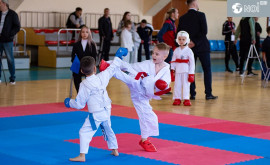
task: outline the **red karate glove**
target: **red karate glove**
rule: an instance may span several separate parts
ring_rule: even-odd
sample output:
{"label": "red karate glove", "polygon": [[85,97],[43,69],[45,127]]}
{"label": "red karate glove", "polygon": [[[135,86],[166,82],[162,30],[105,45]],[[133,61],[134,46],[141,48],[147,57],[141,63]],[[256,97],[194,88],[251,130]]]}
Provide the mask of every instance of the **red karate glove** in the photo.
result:
{"label": "red karate glove", "polygon": [[175,71],[173,70],[170,71],[171,75],[171,82],[174,82],[175,80]]}
{"label": "red karate glove", "polygon": [[195,75],[193,74],[189,74],[188,81],[188,82],[193,83],[195,79]]}
{"label": "red karate glove", "polygon": [[156,81],[155,86],[160,90],[165,90],[167,88],[168,84],[163,80],[160,79]]}
{"label": "red karate glove", "polygon": [[103,70],[107,70],[105,69],[110,66],[110,64],[106,62],[106,61],[102,59],[100,63],[99,68],[100,72],[105,71]]}

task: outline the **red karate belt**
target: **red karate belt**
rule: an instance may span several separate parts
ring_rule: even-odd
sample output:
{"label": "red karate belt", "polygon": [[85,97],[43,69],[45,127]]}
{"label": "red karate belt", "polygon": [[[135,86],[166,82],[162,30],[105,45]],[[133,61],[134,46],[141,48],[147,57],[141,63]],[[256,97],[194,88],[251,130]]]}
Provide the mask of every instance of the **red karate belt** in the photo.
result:
{"label": "red karate belt", "polygon": [[171,63],[188,63],[189,61],[189,59],[176,59],[175,61],[171,61]]}

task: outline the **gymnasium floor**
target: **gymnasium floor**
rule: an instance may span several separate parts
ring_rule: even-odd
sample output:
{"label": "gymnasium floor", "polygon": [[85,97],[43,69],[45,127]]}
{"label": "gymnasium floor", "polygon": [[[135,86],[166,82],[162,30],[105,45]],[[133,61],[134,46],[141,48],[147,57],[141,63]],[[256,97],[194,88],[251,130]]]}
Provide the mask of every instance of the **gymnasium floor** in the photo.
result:
{"label": "gymnasium floor", "polygon": [[[113,105],[112,112],[112,125],[118,140],[120,156],[116,157],[111,156],[99,130],[90,144],[90,148],[85,163],[68,162],[68,158],[79,155],[78,132],[88,113],[84,110],[80,111],[65,108],[63,102],[64,98],[68,97],[71,73],[68,68],[60,69],[33,67],[29,70],[16,70],[17,81],[15,86],[3,84],[3,75],[0,87],[0,164],[25,165],[55,165],[78,164],[186,164],[194,165],[249,164],[257,165],[262,164],[270,165],[270,87],[261,88],[260,74],[258,62],[254,66],[259,76],[245,78],[245,82],[241,86],[241,79],[237,73],[225,73],[224,61],[216,58],[212,62],[213,80],[213,94],[220,97],[216,100],[205,101],[202,70],[198,61],[196,68],[197,96],[191,107],[177,106],[172,106],[172,95],[165,95],[161,101],[152,100],[151,104],[159,118],[160,136],[151,138],[158,149],[158,153],[148,153],[143,151],[138,144],[140,138],[140,134],[137,116],[131,102],[128,89],[123,83],[113,78],[107,89]],[[72,97],[76,97],[75,88]],[[6,70],[6,75],[10,74]]]}

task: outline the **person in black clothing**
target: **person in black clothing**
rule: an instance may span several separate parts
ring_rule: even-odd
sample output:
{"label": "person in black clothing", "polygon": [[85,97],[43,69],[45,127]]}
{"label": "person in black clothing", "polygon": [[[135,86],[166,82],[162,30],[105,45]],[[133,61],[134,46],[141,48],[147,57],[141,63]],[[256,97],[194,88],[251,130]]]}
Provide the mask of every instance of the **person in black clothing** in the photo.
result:
{"label": "person in black clothing", "polygon": [[99,18],[98,22],[98,26],[100,38],[100,43],[101,45],[103,41],[102,55],[102,59],[104,59],[106,61],[110,60],[109,59],[109,54],[111,42],[113,39],[113,32],[111,20],[109,16],[110,12],[109,8],[105,8],[104,11],[104,15],[100,18]]}
{"label": "person in black clothing", "polygon": [[[74,59],[76,55],[80,61],[84,56],[92,56],[95,60],[97,55],[96,45],[93,40],[91,34],[90,30],[87,26],[83,26],[81,29],[79,36],[78,41],[74,44],[72,52],[72,57],[71,61],[72,63]],[[82,80],[82,76],[84,76],[80,71],[79,74],[73,73],[74,82],[77,92],[79,91],[79,87]]]}
{"label": "person in black clothing", "polygon": [[267,36],[264,40],[262,44],[262,53],[263,61],[266,62],[268,67],[270,67],[270,26],[268,27],[267,28],[267,34],[268,34]]}
{"label": "person in black clothing", "polygon": [[[199,9],[197,0],[187,0],[187,4],[189,8],[188,12],[179,18],[179,23],[177,31],[186,31],[190,36],[190,40],[189,46],[192,50],[194,54],[195,63],[198,57],[200,61],[201,62],[204,74],[205,96],[206,94],[205,99],[208,100],[213,99],[217,99],[218,97],[212,95],[212,74],[211,70],[210,51],[210,45],[208,40],[206,36],[207,34],[207,24],[205,15],[203,12],[199,12],[198,9]],[[190,98],[191,100],[195,100],[196,93],[195,88],[196,88],[195,84],[195,80],[190,86],[190,92],[191,96]]]}
{"label": "person in black clothing", "polygon": [[[82,8],[78,7],[77,7],[75,11],[76,12],[71,13],[68,17],[66,24],[66,27],[69,28],[81,28],[84,24],[84,23],[81,16],[82,14]],[[75,31],[73,31],[72,34],[72,40],[76,39],[75,38]]]}
{"label": "person in black clothing", "polygon": [[10,84],[15,85],[15,65],[13,51],[13,41],[14,37],[20,29],[20,24],[18,16],[16,12],[10,9],[9,10],[9,5],[8,0],[0,0],[0,48],[0,56],[1,60],[0,65],[0,84],[1,82],[1,77],[2,61],[3,51],[5,52],[7,59],[10,75],[9,80],[10,78]]}
{"label": "person in black clothing", "polygon": [[[240,34],[240,54],[239,52],[240,59],[240,63],[239,67],[240,73],[239,71],[240,76],[243,76],[244,71],[243,70],[244,64],[248,56],[251,44],[255,45],[256,41],[255,30],[255,22],[253,18],[251,17],[243,17],[240,22],[236,30],[235,37],[235,45],[237,42],[237,40]],[[248,64],[248,71],[247,75],[249,76],[258,75],[254,73],[252,71],[252,66],[253,58],[250,58]]]}
{"label": "person in black clothing", "polygon": [[234,43],[235,37],[234,35],[236,27],[234,22],[232,22],[232,17],[228,17],[228,20],[223,24],[222,35],[225,35],[225,44],[226,48],[225,53],[225,63],[226,71],[233,73],[233,72],[229,67],[230,56],[231,54],[234,61],[236,67],[236,71],[239,71],[239,63],[238,56],[236,48],[236,45]]}
{"label": "person in black clothing", "polygon": [[150,55],[149,46],[150,39],[152,35],[153,29],[149,27],[145,25],[147,25],[147,21],[144,19],[143,19],[140,24],[140,25],[137,29],[137,33],[138,33],[142,41],[142,42],[139,47],[138,54],[138,62],[141,62],[142,46],[143,44],[144,48],[146,57],[146,60],[149,60],[150,59]]}
{"label": "person in black clothing", "polygon": [[254,17],[255,23],[255,28],[256,42],[255,47],[258,54],[259,56],[260,52],[260,46],[261,48],[260,41],[260,36],[262,32],[262,29],[259,23],[258,22],[258,17]]}

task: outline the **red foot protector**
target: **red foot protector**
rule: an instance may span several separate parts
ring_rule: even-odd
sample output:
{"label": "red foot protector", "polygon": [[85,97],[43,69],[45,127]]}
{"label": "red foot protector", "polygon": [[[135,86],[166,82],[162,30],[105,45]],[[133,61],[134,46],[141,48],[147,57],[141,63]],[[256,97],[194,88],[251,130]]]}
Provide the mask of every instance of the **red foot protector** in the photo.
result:
{"label": "red foot protector", "polygon": [[145,151],[150,152],[157,152],[157,150],[153,144],[151,143],[149,139],[145,140],[143,143],[142,140],[139,142],[139,144]]}
{"label": "red foot protector", "polygon": [[[154,138],[150,138],[152,142],[157,146],[158,152],[147,152],[143,151],[141,147],[138,145],[137,141],[141,138],[140,135],[125,133],[121,134],[116,135],[119,147],[119,152],[122,153],[153,159],[167,162],[171,163],[189,165],[197,165],[195,164],[204,165],[215,165],[228,164],[235,163],[243,161],[247,161],[256,159],[263,158],[263,157],[253,155],[245,154],[223,150],[205,147],[178,142],[160,139]],[[89,145],[96,148],[108,149],[107,145],[102,136],[97,137],[93,137],[91,144]],[[66,140],[73,143],[79,143],[79,139],[72,140]]]}
{"label": "red foot protector", "polygon": [[180,105],[181,104],[181,100],[179,99],[175,99],[173,103],[173,105]]}
{"label": "red foot protector", "polygon": [[191,104],[190,100],[184,100],[184,104],[183,102],[184,106],[191,106]]}

